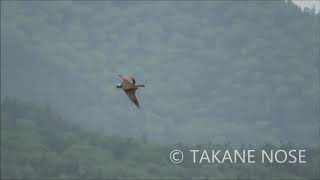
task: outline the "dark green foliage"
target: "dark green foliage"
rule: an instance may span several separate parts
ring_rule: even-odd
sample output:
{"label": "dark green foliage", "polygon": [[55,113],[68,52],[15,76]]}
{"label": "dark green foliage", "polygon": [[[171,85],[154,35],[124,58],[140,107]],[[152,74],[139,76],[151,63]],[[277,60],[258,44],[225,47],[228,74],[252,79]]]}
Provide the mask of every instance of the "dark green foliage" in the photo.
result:
{"label": "dark green foliage", "polygon": [[[305,147],[308,152],[307,164],[231,164],[227,163],[221,164],[192,164],[192,156],[185,156],[185,161],[181,164],[177,165],[170,163],[168,156],[173,149],[178,149],[185,151],[192,149],[216,149],[227,150],[238,149],[229,144],[214,144],[210,143],[194,145],[187,145],[179,143],[174,145],[163,145],[130,138],[126,138],[118,136],[106,136],[93,132],[89,132],[80,128],[76,128],[71,124],[52,111],[49,106],[39,107],[27,102],[20,101],[14,98],[7,98],[2,101],[1,108],[1,179],[22,178],[32,179],[41,178],[117,178],[144,178],[148,179],[153,178],[185,179],[200,178],[216,179],[233,178],[247,179],[294,178],[315,178],[320,177],[319,170],[320,150],[319,146]],[[242,145],[239,149],[266,149],[297,149],[302,147],[289,143],[285,143],[279,146],[270,144],[255,147]],[[15,124],[10,122],[16,117]],[[12,116],[11,112],[15,112],[17,116]],[[56,121],[60,123],[52,123]]]}

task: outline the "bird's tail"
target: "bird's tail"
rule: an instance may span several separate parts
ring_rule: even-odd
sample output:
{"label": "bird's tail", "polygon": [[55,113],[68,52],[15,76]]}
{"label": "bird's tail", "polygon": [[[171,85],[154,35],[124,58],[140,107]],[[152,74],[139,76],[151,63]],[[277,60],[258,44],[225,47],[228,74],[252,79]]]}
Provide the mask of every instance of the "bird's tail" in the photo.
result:
{"label": "bird's tail", "polygon": [[136,85],[136,87],[145,87],[145,85]]}

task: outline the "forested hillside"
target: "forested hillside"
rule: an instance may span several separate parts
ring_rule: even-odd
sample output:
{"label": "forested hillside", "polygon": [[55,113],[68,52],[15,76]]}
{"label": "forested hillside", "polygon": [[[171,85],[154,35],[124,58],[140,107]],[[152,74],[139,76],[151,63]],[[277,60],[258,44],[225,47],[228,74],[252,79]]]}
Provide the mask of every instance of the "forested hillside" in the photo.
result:
{"label": "forested hillside", "polygon": [[[109,179],[124,179],[128,178],[151,179],[189,179],[193,178],[222,179],[269,179],[273,178],[290,179],[316,178],[320,176],[319,171],[320,163],[320,146],[307,147],[307,164],[263,164],[259,163],[253,164],[208,164],[204,163],[200,164],[184,163],[176,165],[169,162],[169,152],[174,149],[233,149],[234,146],[227,144],[212,144],[212,143],[193,145],[189,145],[178,143],[170,145],[157,144],[144,139],[125,138],[118,136],[106,136],[102,134],[90,132],[86,131],[75,124],[67,121],[60,115],[52,111],[49,105],[41,106],[13,98],[6,97],[1,104],[1,179],[38,179],[53,178],[72,179],[76,178],[87,179],[94,179],[98,178]],[[304,147],[289,143],[285,143],[280,145],[266,144],[262,144],[258,146],[252,146],[244,145],[240,148],[271,149],[296,149]],[[184,157],[187,159],[192,157]]]}
{"label": "forested hillside", "polygon": [[[319,113],[319,66],[319,42],[320,15],[310,11],[303,12],[291,2],[279,1],[171,1],[136,1],[61,1],[57,2],[43,1],[1,1],[1,97],[14,96],[37,103],[50,104],[52,109],[61,113],[68,121],[103,134],[116,134],[126,137],[143,137],[161,142],[208,143],[232,143],[241,144],[270,142],[278,144],[282,141],[290,141],[302,144],[313,144],[318,142],[320,130]],[[139,83],[146,84],[146,88],[139,90],[137,94],[143,109],[137,110],[123,93],[114,87],[119,81],[117,75],[122,73],[134,75]],[[32,129],[34,122],[27,121],[25,126]]]}

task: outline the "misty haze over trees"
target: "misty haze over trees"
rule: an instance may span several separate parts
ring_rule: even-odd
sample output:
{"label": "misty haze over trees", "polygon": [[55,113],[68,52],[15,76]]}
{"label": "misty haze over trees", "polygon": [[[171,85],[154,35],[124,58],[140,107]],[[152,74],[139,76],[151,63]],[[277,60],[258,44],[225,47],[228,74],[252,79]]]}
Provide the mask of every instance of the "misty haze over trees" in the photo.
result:
{"label": "misty haze over trees", "polygon": [[[279,1],[213,1],[187,1],[157,2],[141,1],[103,1],[15,2],[1,1],[1,158],[1,172],[6,171],[5,177],[164,177],[199,177],[234,178],[277,177],[304,177],[309,178],[320,177],[317,171],[319,167],[320,105],[320,53],[320,15],[311,10],[303,11],[291,2]],[[258,148],[266,146],[288,148],[291,143],[308,148],[313,158],[304,166],[251,166],[203,168],[190,165],[173,166],[167,159],[168,152],[176,146],[185,148],[194,144],[200,144],[204,147],[254,145]],[[120,82],[117,74],[130,74],[147,87],[136,92],[142,109],[138,109],[131,103],[123,92],[114,87]],[[132,149],[132,154],[122,157],[116,152],[122,149]]]}
{"label": "misty haze over trees", "polygon": [[[1,105],[1,141],[1,178],[16,179],[60,178],[65,179],[76,178],[80,179],[93,178],[116,179],[132,178],[145,179],[192,179],[190,178],[215,179],[235,178],[242,179],[267,179],[276,178],[287,179],[316,178],[320,177],[320,150],[319,146],[303,146],[290,143],[284,143],[277,145],[266,143],[258,146],[246,145],[236,148],[230,144],[212,144],[212,143],[189,145],[178,143],[168,145],[158,144],[143,138],[124,138],[116,135],[112,136],[106,136],[100,133],[85,131],[75,124],[69,123],[58,114],[52,111],[49,106],[40,107],[28,102],[18,100],[14,98],[5,98]],[[274,150],[280,149],[288,151],[292,149],[305,149],[307,153],[306,158],[307,163],[301,164],[279,163],[261,163],[257,162],[253,164],[209,163],[192,163],[192,157],[186,156],[183,163],[177,165],[169,162],[169,153],[174,149],[180,149],[185,151],[192,149],[208,150],[212,149],[227,150],[237,149]]]}
{"label": "misty haze over trees", "polygon": [[[2,96],[15,96],[32,101],[51,105],[54,109],[86,127],[109,133],[117,133],[127,136],[140,135],[145,132],[149,138],[173,142],[177,141],[190,142],[234,142],[253,143],[263,141],[276,141],[288,139],[299,142],[318,140],[319,115],[319,16],[308,12],[302,13],[299,8],[291,3],[277,2],[112,2],[71,2],[66,1],[58,3],[46,2],[2,2],[1,28],[1,78]],[[138,112],[122,93],[114,87],[120,81],[116,75],[120,73],[132,74],[148,87],[137,93],[143,110]]]}

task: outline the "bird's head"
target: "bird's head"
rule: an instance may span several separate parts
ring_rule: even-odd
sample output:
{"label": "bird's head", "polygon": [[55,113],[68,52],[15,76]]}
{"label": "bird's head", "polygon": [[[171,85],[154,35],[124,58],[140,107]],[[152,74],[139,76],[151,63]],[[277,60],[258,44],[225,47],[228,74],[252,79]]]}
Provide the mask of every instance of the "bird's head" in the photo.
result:
{"label": "bird's head", "polygon": [[117,85],[116,88],[122,88],[122,84],[121,83]]}

